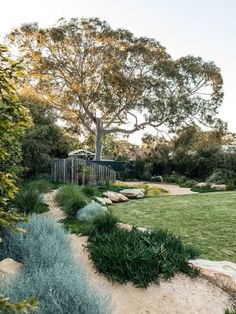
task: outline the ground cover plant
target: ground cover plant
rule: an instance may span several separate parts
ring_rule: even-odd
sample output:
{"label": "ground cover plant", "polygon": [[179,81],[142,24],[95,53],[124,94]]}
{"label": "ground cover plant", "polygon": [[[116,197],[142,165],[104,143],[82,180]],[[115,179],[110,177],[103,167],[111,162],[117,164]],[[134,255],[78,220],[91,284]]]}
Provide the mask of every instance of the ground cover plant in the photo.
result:
{"label": "ground cover plant", "polygon": [[63,314],[74,313],[85,313],[89,314],[94,313],[109,313],[109,307],[106,297],[103,297],[89,287],[85,275],[80,267],[75,263],[74,258],[69,249],[70,245],[68,236],[64,229],[57,223],[45,217],[33,215],[29,223],[20,225],[28,230],[26,234],[6,234],[5,242],[0,247],[0,259],[7,257],[11,257],[23,263],[25,268],[4,288],[0,292],[9,297],[12,302],[34,295],[38,299],[39,303],[38,310],[35,312],[39,314],[52,313],[59,313]]}
{"label": "ground cover plant", "polygon": [[190,195],[169,196],[165,196],[154,198],[147,198],[140,200],[132,200],[126,203],[121,203],[113,205],[113,211],[120,221],[139,226],[153,228],[160,228],[167,229],[182,238],[184,243],[194,246],[201,251],[201,257],[207,259],[236,261],[236,230],[235,228],[236,214],[235,206],[236,202],[236,192],[216,192],[214,193],[206,193]]}
{"label": "ground cover plant", "polygon": [[98,272],[104,274],[108,279],[122,283],[133,282],[135,286],[145,288],[151,283],[158,283],[160,278],[170,279],[175,273],[180,272],[190,275],[196,275],[196,272],[188,264],[188,260],[198,256],[198,252],[191,247],[183,245],[180,239],[176,237],[172,234],[163,230],[151,230],[143,232],[135,228],[131,231],[124,230],[114,226],[112,228],[98,232],[94,232],[89,237],[87,247],[89,253],[89,257],[93,262]]}
{"label": "ground cover plant", "polygon": [[105,190],[103,186],[102,188],[105,192],[106,191],[108,190],[118,192],[123,189],[131,189],[135,188],[139,189],[143,189],[146,196],[154,196],[163,195],[168,193],[166,190],[161,188],[148,185],[149,184],[134,182],[119,182],[119,181],[116,183],[114,183],[111,185],[106,189]]}

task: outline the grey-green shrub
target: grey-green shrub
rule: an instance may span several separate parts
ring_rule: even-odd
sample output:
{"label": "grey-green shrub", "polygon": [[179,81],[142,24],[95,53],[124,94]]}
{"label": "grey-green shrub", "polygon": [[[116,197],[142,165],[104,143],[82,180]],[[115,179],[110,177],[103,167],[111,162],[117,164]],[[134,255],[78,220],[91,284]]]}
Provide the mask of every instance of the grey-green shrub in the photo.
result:
{"label": "grey-green shrub", "polygon": [[35,296],[39,301],[39,307],[36,313],[41,314],[50,314],[59,313],[63,314],[74,313],[97,314],[110,313],[107,295],[103,296],[89,287],[85,274],[79,265],[75,262],[74,257],[70,249],[70,244],[68,235],[61,225],[45,217],[33,215],[30,222],[21,224],[21,226],[27,229],[27,234],[6,234],[5,240],[0,247],[0,259],[6,257],[11,257],[25,264],[22,272],[9,283],[6,287],[1,289],[1,293],[10,297],[12,302],[32,296]]}
{"label": "grey-green shrub", "polygon": [[95,202],[93,202],[82,208],[83,209],[78,210],[77,215],[76,214],[77,219],[83,222],[89,222],[93,220],[94,219],[99,216],[104,215],[105,211],[103,207],[99,204]]}
{"label": "grey-green shrub", "polygon": [[223,169],[216,169],[211,175],[208,179],[207,182],[211,183],[220,184],[236,183],[236,174],[235,172],[231,170],[225,169],[221,168]]}
{"label": "grey-green shrub", "polygon": [[86,198],[82,193],[80,187],[72,184],[69,184],[62,186],[58,191],[56,195],[56,199],[59,204],[67,215],[69,217],[75,217],[78,210],[85,206],[87,203]]}

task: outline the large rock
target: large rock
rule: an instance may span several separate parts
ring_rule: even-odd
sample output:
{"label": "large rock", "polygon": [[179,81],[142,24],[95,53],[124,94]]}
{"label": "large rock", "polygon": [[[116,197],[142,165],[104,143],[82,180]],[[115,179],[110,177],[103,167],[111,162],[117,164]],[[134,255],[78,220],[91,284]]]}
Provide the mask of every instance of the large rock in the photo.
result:
{"label": "large rock", "polygon": [[128,201],[128,198],[122,194],[120,193],[109,191],[105,192],[102,194],[113,202],[115,203]]}
{"label": "large rock", "polygon": [[224,184],[213,184],[212,183],[211,188],[213,188],[218,191],[225,191],[226,189],[226,185]]}
{"label": "large rock", "polygon": [[[132,232],[133,226],[133,225],[121,223],[118,223],[116,224],[118,228],[123,229],[124,229],[130,232],[131,230]],[[146,232],[150,230],[149,229],[141,227],[137,227],[137,231],[138,230],[142,232]]]}
{"label": "large rock", "polygon": [[21,270],[23,266],[23,264],[14,260],[15,259],[7,258],[1,261],[0,262],[0,277],[4,279],[5,278],[10,277],[8,276],[13,276],[17,274],[17,272]]}
{"label": "large rock", "polygon": [[144,197],[144,191],[142,189],[138,189],[134,188],[136,189],[124,189],[120,191],[120,193],[131,199],[139,199]]}
{"label": "large rock", "polygon": [[226,291],[234,297],[236,297],[236,264],[231,262],[223,261],[214,261],[199,259],[195,260],[190,260],[189,263],[190,265],[199,270],[201,275],[206,278],[210,281]]}
{"label": "large rock", "polygon": [[206,183],[208,182],[200,182],[196,184],[195,187],[199,187],[200,188],[208,186],[209,184]]}
{"label": "large rock", "polygon": [[104,198],[102,197],[95,197],[95,201],[102,205],[102,206],[111,205],[112,203],[112,202],[109,198],[105,197]]}

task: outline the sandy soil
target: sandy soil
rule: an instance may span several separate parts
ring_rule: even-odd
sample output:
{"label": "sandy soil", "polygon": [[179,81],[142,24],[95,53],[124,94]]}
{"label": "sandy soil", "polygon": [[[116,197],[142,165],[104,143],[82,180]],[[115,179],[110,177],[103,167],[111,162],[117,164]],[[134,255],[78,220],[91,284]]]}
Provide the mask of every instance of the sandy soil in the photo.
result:
{"label": "sandy soil", "polygon": [[107,291],[111,296],[113,314],[199,314],[223,314],[226,308],[231,306],[230,297],[224,292],[207,281],[201,278],[192,279],[183,275],[176,275],[172,280],[168,281],[161,280],[160,285],[152,285],[146,289],[136,288],[130,283],[126,285],[113,284],[104,277],[96,273],[96,272],[88,258],[88,254],[84,248],[87,238],[85,237],[79,237],[75,235],[70,235],[72,248],[79,263],[82,263],[90,281],[93,286],[100,290]]}
{"label": "sandy soil", "polygon": [[182,195],[191,194],[195,194],[198,192],[194,192],[189,188],[180,187],[180,186],[174,184],[158,183],[149,182],[143,181],[139,181],[137,182],[125,182],[125,184],[133,186],[141,184],[146,184],[150,186],[156,187],[164,189],[168,191],[169,195]]}
{"label": "sandy soil", "polygon": [[60,209],[55,201],[55,199],[56,189],[55,191],[44,194],[44,199],[45,203],[49,206],[49,212],[43,213],[44,216],[52,218],[56,220],[57,221],[61,220],[66,218],[66,216],[64,212]]}

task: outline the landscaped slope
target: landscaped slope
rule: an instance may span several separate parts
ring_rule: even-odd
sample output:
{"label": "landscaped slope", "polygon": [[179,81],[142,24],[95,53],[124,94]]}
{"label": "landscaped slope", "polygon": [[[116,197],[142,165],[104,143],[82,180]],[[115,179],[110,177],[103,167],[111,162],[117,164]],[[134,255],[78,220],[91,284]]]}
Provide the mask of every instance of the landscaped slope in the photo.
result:
{"label": "landscaped slope", "polygon": [[148,198],[140,200],[134,200],[127,203],[122,203],[114,205],[114,214],[123,222],[140,226],[155,228],[154,227],[167,229],[176,235],[180,235],[184,242],[192,245],[201,250],[202,254],[200,257],[210,259],[236,261],[236,204],[236,192],[220,192],[218,193],[211,193],[190,195],[170,196],[164,196]]}

